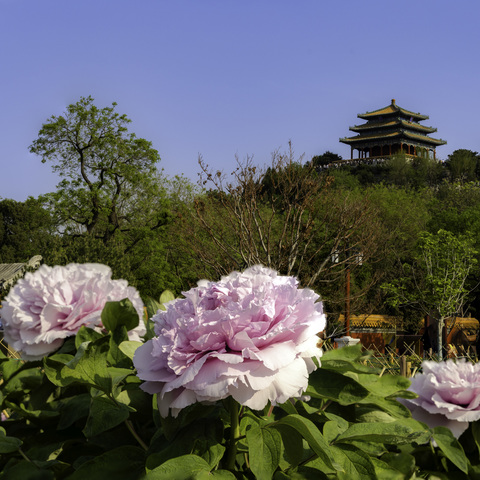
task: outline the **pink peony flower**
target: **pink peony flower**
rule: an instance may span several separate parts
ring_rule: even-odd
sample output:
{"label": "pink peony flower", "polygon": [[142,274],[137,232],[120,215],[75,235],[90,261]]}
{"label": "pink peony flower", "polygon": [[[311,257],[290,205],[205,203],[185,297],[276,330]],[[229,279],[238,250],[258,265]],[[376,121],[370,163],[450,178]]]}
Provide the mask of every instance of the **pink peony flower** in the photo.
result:
{"label": "pink peony flower", "polygon": [[25,275],[24,279],[20,279],[10,291],[3,302],[2,313],[2,321],[4,328],[4,337],[9,346],[21,353],[22,358],[29,360],[39,359],[59,348],[67,337],[75,335],[82,325],[92,328],[101,329],[101,313],[106,301],[118,301],[128,297],[132,302],[140,317],[139,326],[128,333],[131,340],[138,340],[146,331],[143,320],[143,303],[136,289],[128,286],[126,280],[112,280],[110,267],[98,264],[68,264],[70,265],[50,267],[43,264],[37,271]]}
{"label": "pink peony flower", "polygon": [[480,419],[480,363],[473,364],[464,360],[442,362],[426,361],[422,363],[423,373],[414,376],[409,390],[418,394],[418,398],[401,400],[411,411],[413,418],[425,423],[431,428],[438,426],[444,426],[450,429],[457,438],[467,429],[469,423]]}
{"label": "pink peony flower", "polygon": [[166,311],[158,311],[154,317],[156,337],[137,349],[134,358],[138,376],[145,381],[141,388],[150,393],[158,393],[159,412],[165,417],[171,411],[174,416],[183,408],[198,401],[213,402],[231,396],[239,403],[256,410],[262,409],[269,401],[273,404],[282,403],[293,397],[299,397],[307,388],[308,374],[317,368],[311,357],[319,358],[323,352],[317,346],[317,333],[323,330],[326,322],[321,302],[315,303],[319,296],[309,289],[299,289],[295,277],[279,276],[275,271],[256,265],[241,273],[235,272],[216,282],[201,281],[198,286],[184,293],[186,299],[178,299],[166,304]]}

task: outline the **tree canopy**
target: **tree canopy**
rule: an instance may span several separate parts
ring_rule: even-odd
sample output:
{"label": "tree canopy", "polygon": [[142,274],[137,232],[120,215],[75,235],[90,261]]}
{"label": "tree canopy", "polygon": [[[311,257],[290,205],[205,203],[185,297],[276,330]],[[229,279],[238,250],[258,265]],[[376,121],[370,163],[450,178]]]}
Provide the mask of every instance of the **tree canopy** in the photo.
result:
{"label": "tree canopy", "polygon": [[[155,181],[157,164],[160,158],[158,153],[147,140],[136,137],[134,133],[129,133],[127,127],[130,121],[125,114],[121,115],[115,111],[116,103],[109,107],[99,108],[94,105],[94,99],[90,96],[81,98],[77,103],[69,105],[63,115],[50,117],[42,127],[37,138],[30,147],[31,152],[41,156],[43,162],[51,162],[53,171],[59,174],[62,179],[55,192],[49,198],[62,225],[68,233],[77,235],[85,233],[102,239],[106,242],[119,230],[131,229],[132,216],[139,212],[139,202],[143,207],[146,193],[149,201],[158,195],[158,186]],[[161,218],[153,222],[152,228],[162,222]]]}

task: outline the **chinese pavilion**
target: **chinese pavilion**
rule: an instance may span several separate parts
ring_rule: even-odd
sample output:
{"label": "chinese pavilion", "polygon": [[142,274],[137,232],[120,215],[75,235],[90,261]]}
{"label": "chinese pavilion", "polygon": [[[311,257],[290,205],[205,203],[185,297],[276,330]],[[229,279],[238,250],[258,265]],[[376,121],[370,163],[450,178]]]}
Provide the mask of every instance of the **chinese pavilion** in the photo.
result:
{"label": "chinese pavilion", "polygon": [[[413,157],[421,155],[436,158],[436,147],[447,143],[446,141],[429,137],[428,134],[436,132],[436,128],[421,125],[419,121],[428,120],[428,116],[409,111],[396,105],[395,99],[392,99],[391,104],[378,110],[356,115],[360,118],[366,120],[365,124],[349,127],[349,130],[359,134],[352,137],[340,138],[340,142],[350,145],[351,149],[351,159],[356,161],[372,160],[376,159],[381,160],[400,153]],[[358,158],[354,159],[354,150],[358,150]]]}

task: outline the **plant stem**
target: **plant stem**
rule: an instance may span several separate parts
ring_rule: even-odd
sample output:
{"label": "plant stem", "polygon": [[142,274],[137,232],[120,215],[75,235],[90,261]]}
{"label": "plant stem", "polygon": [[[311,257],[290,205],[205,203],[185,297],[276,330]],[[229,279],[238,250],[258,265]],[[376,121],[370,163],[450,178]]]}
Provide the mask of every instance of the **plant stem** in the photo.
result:
{"label": "plant stem", "polygon": [[[30,463],[33,463],[29,458],[22,450],[21,448],[18,448],[18,450],[20,454],[24,459]],[[33,464],[38,468],[39,468],[38,465]]]}
{"label": "plant stem", "polygon": [[240,433],[239,422],[239,406],[237,402],[232,398],[230,398],[229,407],[231,423],[230,430],[230,437],[228,450],[227,455],[226,469],[230,470],[234,470],[237,450],[237,441]]}
{"label": "plant stem", "polygon": [[146,451],[148,450],[148,446],[146,444],[140,437],[136,432],[130,420],[125,420],[125,424],[133,436],[144,450]]}

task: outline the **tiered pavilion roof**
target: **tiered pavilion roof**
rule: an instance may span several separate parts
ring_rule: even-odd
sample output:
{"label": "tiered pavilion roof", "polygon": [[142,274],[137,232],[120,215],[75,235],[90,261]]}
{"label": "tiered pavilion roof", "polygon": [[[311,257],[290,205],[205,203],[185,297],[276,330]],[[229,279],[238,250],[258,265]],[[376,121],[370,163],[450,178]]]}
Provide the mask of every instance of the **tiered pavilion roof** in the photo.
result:
{"label": "tiered pavilion roof", "polygon": [[443,140],[427,136],[438,129],[419,124],[430,117],[407,110],[397,105],[393,98],[391,104],[383,108],[362,114],[357,114],[358,118],[366,120],[364,124],[349,127],[349,130],[359,134],[353,137],[340,138],[340,142],[351,145],[351,159],[354,160],[354,149],[358,152],[357,160],[370,159],[384,159],[396,154],[402,153],[412,157],[423,155],[436,158],[436,147],[448,143]]}

